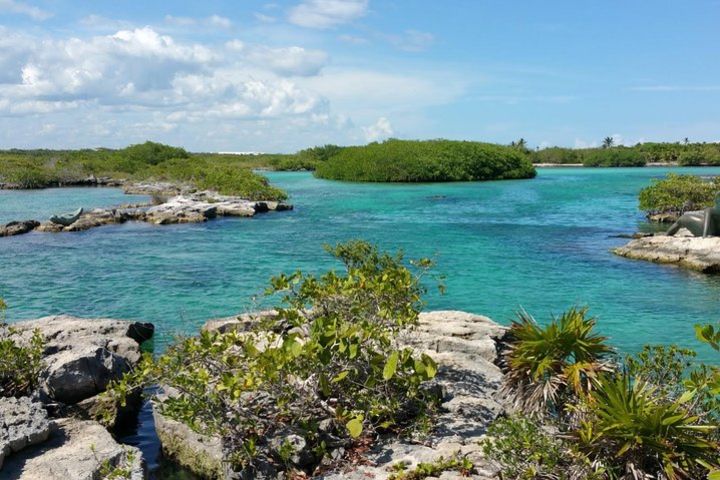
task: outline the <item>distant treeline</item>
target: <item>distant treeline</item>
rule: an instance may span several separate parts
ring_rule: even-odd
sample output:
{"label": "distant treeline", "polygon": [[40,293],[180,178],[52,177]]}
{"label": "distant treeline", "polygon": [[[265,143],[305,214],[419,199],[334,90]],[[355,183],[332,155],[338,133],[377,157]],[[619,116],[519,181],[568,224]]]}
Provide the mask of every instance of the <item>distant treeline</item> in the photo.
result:
{"label": "distant treeline", "polygon": [[[317,160],[315,174],[321,178],[349,181],[380,182],[430,182],[494,180],[532,178],[536,173],[527,155],[518,148],[478,142],[442,140],[416,141],[391,139],[381,143],[374,142],[364,146],[345,147],[334,151],[323,160]],[[329,147],[325,146],[320,152],[327,153]]]}
{"label": "distant treeline", "polygon": [[575,149],[560,147],[552,147],[528,152],[533,163],[564,164],[582,164],[588,167],[623,167],[644,166],[650,163],[674,163],[685,166],[714,165],[720,165],[720,143],[643,143],[632,146],[609,146],[594,148]]}

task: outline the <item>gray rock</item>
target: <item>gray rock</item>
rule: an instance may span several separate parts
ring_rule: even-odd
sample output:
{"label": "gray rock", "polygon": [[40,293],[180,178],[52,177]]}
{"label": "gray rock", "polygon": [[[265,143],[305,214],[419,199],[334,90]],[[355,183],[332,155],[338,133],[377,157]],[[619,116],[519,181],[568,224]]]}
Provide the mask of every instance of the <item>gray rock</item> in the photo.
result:
{"label": "gray rock", "polygon": [[644,260],[664,264],[675,264],[682,267],[705,273],[720,273],[720,237],[697,237],[656,235],[635,239],[624,246],[613,249],[614,253],[627,258]]}
{"label": "gray rock", "polygon": [[64,315],[59,315],[13,324],[28,338],[34,329],[38,329],[45,339],[46,345],[44,358],[45,366],[42,376],[42,388],[53,400],[64,403],[73,404],[101,393],[111,380],[118,379],[133,365],[137,363],[141,357],[140,346],[136,338],[140,338],[140,331],[145,336],[151,335],[152,330],[145,323],[106,319],[85,319]]}
{"label": "gray rock", "polygon": [[47,412],[40,402],[33,400],[28,397],[16,398],[6,398],[0,397],[0,469],[2,469],[4,458],[12,453],[16,453],[25,448],[45,441],[50,434],[53,424],[49,421]]}
{"label": "gray rock", "polygon": [[109,432],[96,422],[65,418],[57,421],[58,428],[47,441],[39,445],[25,450],[8,458],[0,475],[3,478],[22,480],[97,480],[113,468],[120,468],[126,471],[129,480],[143,480],[144,470],[140,451],[135,447],[118,444],[112,437]]}

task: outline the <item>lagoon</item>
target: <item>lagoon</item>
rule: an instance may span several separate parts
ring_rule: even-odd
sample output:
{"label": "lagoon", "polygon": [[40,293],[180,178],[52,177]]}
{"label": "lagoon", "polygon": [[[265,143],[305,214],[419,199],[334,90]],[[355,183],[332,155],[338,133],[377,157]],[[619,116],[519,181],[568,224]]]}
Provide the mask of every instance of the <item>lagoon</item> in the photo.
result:
{"label": "lagoon", "polygon": [[[55,234],[37,233],[0,239],[0,294],[11,305],[6,315],[10,321],[60,313],[94,317],[111,317],[151,321],[159,328],[155,346],[161,348],[177,333],[192,333],[207,319],[260,308],[262,291],[270,275],[296,270],[321,271],[334,265],[322,250],[322,245],[357,238],[368,239],[387,249],[403,248],[409,257],[432,256],[437,262],[436,272],[446,276],[447,293],[441,296],[434,288],[427,293],[428,309],[460,309],[487,315],[501,323],[509,323],[517,310],[524,308],[541,321],[573,305],[587,305],[599,319],[599,329],[623,352],[635,351],[647,342],[695,346],[693,324],[719,319],[720,277],[615,257],[609,250],[627,241],[618,237],[647,227],[636,203],[639,189],[669,172],[719,175],[720,168],[650,168],[604,169],[561,168],[540,170],[536,179],[477,183],[418,184],[367,184],[324,181],[304,172],[267,172],[273,183],[289,192],[295,211],[264,214],[251,219],[220,219],[201,224],[157,226],[134,222],[75,233]],[[0,219],[33,218],[31,200],[37,196],[63,196],[67,191],[42,190],[37,192],[5,191],[0,198]],[[62,210],[135,201],[115,189],[73,189],[71,201],[50,206]]]}

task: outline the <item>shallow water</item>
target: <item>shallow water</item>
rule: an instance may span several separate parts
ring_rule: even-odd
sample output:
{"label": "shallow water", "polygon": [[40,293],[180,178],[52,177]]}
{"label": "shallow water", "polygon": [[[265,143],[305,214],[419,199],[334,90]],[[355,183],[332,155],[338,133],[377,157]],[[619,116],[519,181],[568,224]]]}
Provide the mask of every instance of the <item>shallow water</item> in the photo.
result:
{"label": "shallow water", "polygon": [[[600,327],[622,351],[634,350],[646,342],[676,342],[693,345],[693,323],[718,319],[720,277],[706,276],[672,267],[624,259],[610,254],[610,249],[627,241],[615,236],[634,232],[645,223],[636,205],[637,192],[653,178],[665,176],[667,169],[647,168],[643,169],[542,169],[534,180],[475,183],[400,185],[339,183],[315,179],[308,173],[269,173],[273,182],[290,192],[296,210],[256,216],[252,219],[223,219],[195,225],[155,226],[137,222],[69,234],[33,234],[0,239],[0,294],[10,303],[9,320],[59,313],[139,319],[154,322],[159,328],[158,344],[162,346],[175,332],[192,332],[207,319],[256,308],[250,297],[261,293],[270,275],[299,268],[315,271],[335,265],[322,250],[322,244],[363,237],[389,249],[402,248],[411,256],[435,256],[438,272],[447,275],[448,294],[441,296],[433,288],[428,296],[428,308],[463,309],[487,315],[506,324],[521,307],[541,320],[574,304],[588,305],[599,318]],[[27,192],[0,192],[0,218],[21,214],[20,218],[32,218],[37,211],[68,210],[78,205],[120,203],[131,199],[107,188],[36,191],[37,199]],[[684,169],[701,175],[720,174],[720,169]]]}
{"label": "shallow water", "polygon": [[[0,239],[0,294],[11,305],[7,315],[11,321],[60,313],[97,317],[102,316],[150,321],[158,326],[156,345],[160,350],[175,332],[193,332],[207,319],[259,308],[250,298],[261,293],[270,275],[296,269],[318,271],[335,265],[322,250],[322,245],[355,238],[369,239],[388,249],[402,248],[412,257],[435,256],[438,273],[447,275],[447,294],[442,296],[432,289],[427,297],[429,309],[460,309],[484,314],[506,324],[520,307],[542,320],[573,305],[588,305],[599,318],[599,327],[623,353],[636,350],[644,343],[677,343],[694,347],[693,323],[719,320],[720,276],[707,276],[675,268],[616,257],[609,250],[628,241],[616,236],[647,228],[637,207],[637,192],[653,178],[663,177],[669,169],[542,169],[534,180],[475,183],[396,185],[338,183],[314,179],[310,173],[269,173],[270,180],[290,193],[296,210],[260,215],[252,219],[221,219],[201,224],[166,226],[131,223],[66,234],[32,234]],[[35,218],[53,212],[133,201],[119,192],[106,189],[70,189],[33,192],[0,192],[0,218]],[[149,421],[145,421],[129,441],[143,447],[153,466],[158,446]],[[720,174],[720,168],[671,170],[702,175]],[[701,358],[712,361],[717,357],[702,349]]]}
{"label": "shallow water", "polygon": [[0,225],[13,221],[31,219],[41,221],[45,221],[55,214],[63,214],[74,211],[81,207],[88,209],[102,207],[116,206],[125,203],[135,203],[147,201],[149,197],[140,195],[124,195],[121,189],[114,188],[76,187],[68,188],[51,188],[39,190],[0,190]]}

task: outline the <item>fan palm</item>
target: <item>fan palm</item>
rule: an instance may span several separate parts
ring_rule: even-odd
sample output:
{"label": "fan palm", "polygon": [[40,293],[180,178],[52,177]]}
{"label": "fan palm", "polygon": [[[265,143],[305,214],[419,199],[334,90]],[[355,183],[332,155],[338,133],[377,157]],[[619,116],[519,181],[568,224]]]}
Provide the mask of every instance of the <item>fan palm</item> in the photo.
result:
{"label": "fan palm", "polygon": [[516,408],[532,413],[539,413],[549,408],[559,409],[562,405],[561,397],[568,394],[582,396],[592,389],[594,379],[602,372],[611,369],[607,359],[613,350],[605,343],[607,338],[593,333],[596,322],[595,318],[587,316],[587,308],[571,308],[559,317],[553,318],[547,326],[540,326],[532,316],[525,312],[520,312],[508,331],[507,347],[502,356],[502,361],[505,372],[503,391],[511,397]]}
{"label": "fan palm", "polygon": [[589,416],[576,433],[582,447],[593,458],[621,478],[637,480],[652,478],[677,480],[706,478],[709,469],[719,468],[720,446],[709,436],[718,426],[700,424],[700,420],[688,412],[682,400],[670,402],[655,394],[655,387],[643,381],[634,381],[625,373],[614,375],[602,375],[587,399]]}

